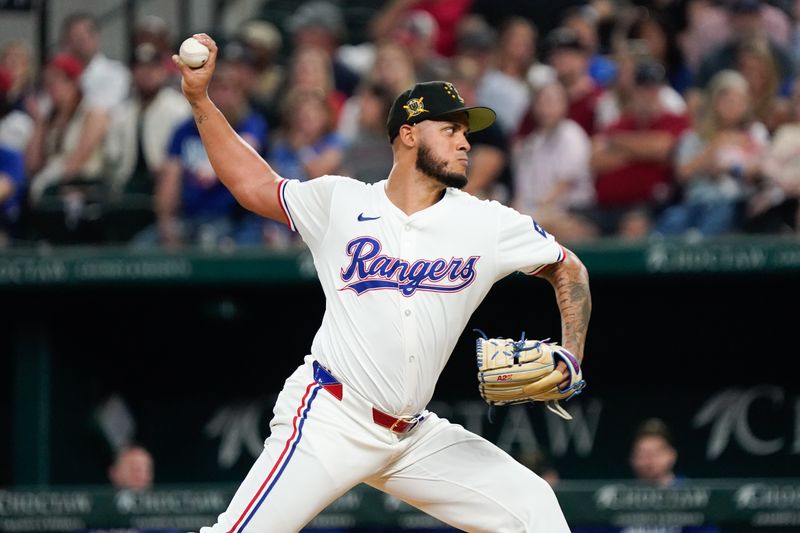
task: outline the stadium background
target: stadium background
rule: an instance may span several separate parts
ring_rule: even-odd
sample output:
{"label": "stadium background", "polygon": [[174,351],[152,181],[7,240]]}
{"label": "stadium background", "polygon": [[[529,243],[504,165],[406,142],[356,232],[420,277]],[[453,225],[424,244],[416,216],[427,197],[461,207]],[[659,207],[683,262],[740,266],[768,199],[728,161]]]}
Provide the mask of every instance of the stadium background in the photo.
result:
{"label": "stadium background", "polygon": [[[11,250],[0,254],[0,525],[0,530],[48,530],[47,516],[92,517],[82,527],[128,527],[136,514],[105,486],[109,451],[97,428],[97,406],[114,393],[124,398],[137,422],[136,439],[146,444],[156,459],[156,491],[193,491],[226,494],[250,467],[254,436],[263,441],[274,394],[308,348],[324,307],[321,290],[309,271],[306,253],[242,252],[133,253],[120,249]],[[585,370],[590,388],[572,404],[577,420],[571,425],[555,420],[538,407],[504,410],[491,423],[475,389],[471,327],[495,334],[558,332],[556,305],[548,285],[514,276],[498,284],[469,323],[436,389],[435,408],[517,453],[541,448],[561,474],[565,508],[586,523],[623,520],[611,512],[627,512],[630,520],[663,520],[663,512],[679,512],[686,501],[648,495],[602,506],[603,487],[631,487],[627,456],[633,431],[642,419],[658,415],[674,429],[679,454],[678,471],[711,490],[710,502],[698,512],[726,517],[725,531],[795,531],[800,520],[800,389],[792,369],[797,350],[795,306],[800,290],[800,242],[793,238],[738,238],[698,242],[673,241],[627,245],[612,241],[574,247],[591,272],[594,306]],[[102,16],[105,52],[113,57],[125,57],[125,19],[131,13],[158,13],[183,36],[221,22],[222,2],[99,2],[81,2],[81,8]],[[39,49],[53,43],[54,33],[42,35],[43,24],[54,29],[75,2],[50,1],[45,19],[21,2],[0,2],[0,34],[30,40]],[[55,494],[91,494],[97,504],[91,512],[55,505]],[[363,510],[353,513],[359,526],[416,522],[390,522],[403,512],[385,505],[381,518]],[[774,492],[748,507],[739,489],[774,486]],[[587,517],[583,504],[596,511],[597,518]],[[38,493],[51,504],[34,504]],[[219,497],[201,511],[209,515]]]}

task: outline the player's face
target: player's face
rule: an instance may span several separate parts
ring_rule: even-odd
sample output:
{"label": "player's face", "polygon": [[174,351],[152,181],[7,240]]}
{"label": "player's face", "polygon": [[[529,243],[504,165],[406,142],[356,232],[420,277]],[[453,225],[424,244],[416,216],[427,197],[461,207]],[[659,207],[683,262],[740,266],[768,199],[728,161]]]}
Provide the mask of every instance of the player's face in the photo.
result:
{"label": "player's face", "polygon": [[463,188],[467,182],[468,153],[470,146],[466,138],[468,128],[467,115],[459,116],[447,120],[425,121],[416,126],[420,128],[421,136],[417,152],[416,167],[419,171],[438,181],[448,187]]}

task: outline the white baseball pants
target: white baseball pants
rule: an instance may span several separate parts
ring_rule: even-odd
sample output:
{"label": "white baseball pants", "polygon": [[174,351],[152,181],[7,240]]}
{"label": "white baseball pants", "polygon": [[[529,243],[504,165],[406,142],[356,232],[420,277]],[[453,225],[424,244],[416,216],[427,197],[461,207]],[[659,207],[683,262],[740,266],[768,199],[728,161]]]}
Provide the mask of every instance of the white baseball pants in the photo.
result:
{"label": "white baseball pants", "polygon": [[311,355],[287,380],[277,400],[264,450],[238,489],[228,507],[214,526],[202,528],[200,533],[242,532],[291,533],[298,531],[331,503],[361,481],[394,496],[454,527],[468,532],[495,533],[568,533],[569,529],[554,493],[547,483],[490,442],[432,413],[406,434],[399,435],[373,422],[371,405],[357,393],[345,386],[339,399],[315,379]]}

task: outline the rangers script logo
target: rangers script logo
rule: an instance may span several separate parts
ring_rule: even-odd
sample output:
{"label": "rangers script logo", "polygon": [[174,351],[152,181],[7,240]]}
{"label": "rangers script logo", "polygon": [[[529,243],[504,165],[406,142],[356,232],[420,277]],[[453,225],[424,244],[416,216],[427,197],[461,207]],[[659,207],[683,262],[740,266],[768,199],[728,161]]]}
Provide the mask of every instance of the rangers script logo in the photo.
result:
{"label": "rangers script logo", "polygon": [[405,296],[412,296],[417,290],[448,293],[460,291],[471,284],[476,276],[475,266],[480,256],[473,256],[466,259],[461,258],[441,259],[420,259],[411,263],[401,259],[380,254],[381,244],[376,238],[364,236],[351,240],[346,246],[346,253],[351,259],[349,265],[340,271],[341,280],[348,283],[339,290],[349,289],[360,295],[371,290],[387,289],[398,290]]}

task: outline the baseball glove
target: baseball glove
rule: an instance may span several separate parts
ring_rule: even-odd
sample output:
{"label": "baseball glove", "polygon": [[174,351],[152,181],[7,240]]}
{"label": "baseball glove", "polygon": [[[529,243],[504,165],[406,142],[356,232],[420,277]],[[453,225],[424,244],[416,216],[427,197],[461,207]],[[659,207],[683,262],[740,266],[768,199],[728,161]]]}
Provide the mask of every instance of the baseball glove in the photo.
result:
{"label": "baseball glove", "polygon": [[[548,409],[565,419],[571,420],[572,416],[560,406],[559,401],[568,399],[580,393],[586,385],[577,358],[560,345],[542,340],[527,340],[523,331],[521,340],[516,341],[506,338],[488,338],[481,332],[482,337],[477,339],[477,358],[479,389],[481,395],[487,403],[493,406],[515,404],[536,401],[545,402]],[[559,389],[559,383],[564,380],[564,375],[556,367],[559,361],[564,361],[570,374],[568,386]]]}

